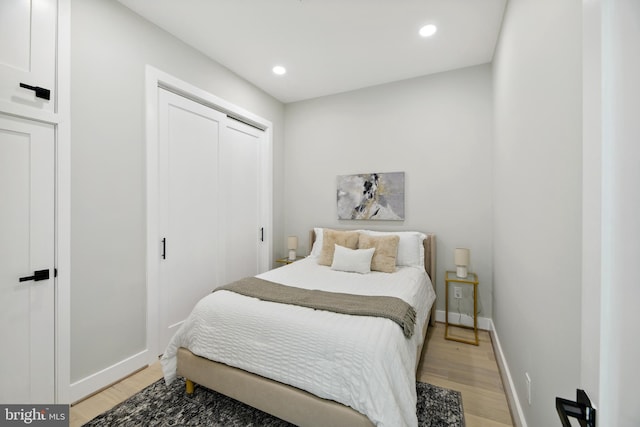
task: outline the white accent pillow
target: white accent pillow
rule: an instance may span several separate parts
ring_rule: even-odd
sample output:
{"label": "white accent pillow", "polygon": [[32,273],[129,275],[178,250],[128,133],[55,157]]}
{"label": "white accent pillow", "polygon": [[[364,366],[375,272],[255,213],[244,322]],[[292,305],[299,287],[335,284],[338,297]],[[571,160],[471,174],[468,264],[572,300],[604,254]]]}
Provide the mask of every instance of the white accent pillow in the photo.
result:
{"label": "white accent pillow", "polygon": [[323,228],[316,228],[314,227],[315,238],[310,255],[310,257],[317,258],[319,257],[322,250],[323,240]]}
{"label": "white accent pillow", "polygon": [[397,235],[400,239],[398,247],[398,251],[396,261],[396,265],[401,266],[411,266],[424,268],[424,247],[423,242],[426,237],[424,233],[413,231],[384,232],[369,230],[362,230],[361,233],[376,236]]}
{"label": "white accent pillow", "polygon": [[336,244],[333,260],[331,265],[331,269],[340,271],[361,273],[362,274],[369,273],[371,270],[371,261],[376,248],[362,249],[350,249]]}

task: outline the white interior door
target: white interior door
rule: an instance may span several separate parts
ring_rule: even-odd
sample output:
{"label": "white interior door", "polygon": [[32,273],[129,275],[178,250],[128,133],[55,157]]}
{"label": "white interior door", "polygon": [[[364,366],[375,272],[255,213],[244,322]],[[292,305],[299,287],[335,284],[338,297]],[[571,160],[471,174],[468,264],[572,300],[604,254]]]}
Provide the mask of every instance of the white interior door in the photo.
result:
{"label": "white interior door", "polygon": [[[56,43],[57,0],[0,0],[0,100],[12,104],[20,104],[50,112],[54,111],[54,102]],[[50,101],[36,95],[36,91],[21,87],[21,83],[28,86],[42,88],[50,91]],[[44,93],[38,89],[38,93]]]}
{"label": "white interior door", "polygon": [[223,256],[222,284],[257,274],[261,269],[263,235],[264,231],[260,226],[262,213],[260,180],[261,176],[260,150],[263,143],[264,132],[260,130],[233,119],[227,119],[224,126],[220,146],[220,173],[223,183],[221,190],[221,221],[225,234]]}
{"label": "white interior door", "polygon": [[52,125],[0,115],[0,341],[2,345],[2,362],[0,366],[0,403],[54,403],[54,178],[54,129]]}
{"label": "white interior door", "polygon": [[221,123],[227,116],[212,109],[159,88],[159,108],[160,232],[162,240],[160,271],[160,348],[164,349],[170,338],[188,315],[197,301],[215,288],[218,282],[220,265],[219,250],[220,243],[218,157]]}

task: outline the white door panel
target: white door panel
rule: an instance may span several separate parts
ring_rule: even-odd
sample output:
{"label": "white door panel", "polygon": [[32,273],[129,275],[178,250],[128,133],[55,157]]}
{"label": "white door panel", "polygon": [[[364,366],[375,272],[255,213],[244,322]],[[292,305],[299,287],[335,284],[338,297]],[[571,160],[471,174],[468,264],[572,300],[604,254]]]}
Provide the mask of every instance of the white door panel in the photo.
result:
{"label": "white door panel", "polygon": [[[0,403],[42,403],[54,401],[54,185],[54,131],[53,126],[16,118],[0,115],[0,320],[0,340],[4,349],[3,361],[0,365]],[[20,277],[32,276],[35,270],[49,270],[49,280],[19,282]]]}
{"label": "white door panel", "polygon": [[261,236],[260,218],[261,214],[259,185],[260,165],[259,159],[261,139],[263,132],[242,123],[229,119],[226,124],[220,146],[220,157],[225,160],[220,164],[220,171],[224,184],[221,189],[222,215],[223,230],[228,238],[224,239],[224,270],[222,283],[226,283],[257,274],[260,270],[260,258],[259,243]]}
{"label": "white door panel", "polygon": [[220,123],[226,116],[216,111],[164,90],[160,90],[159,134],[160,176],[160,220],[161,234],[165,241],[166,258],[160,263],[160,288],[162,329],[161,334],[161,348],[163,348],[199,299],[213,290],[218,282],[220,265],[219,252],[219,206],[218,159]]}
{"label": "white door panel", "polygon": [[[10,103],[26,105],[44,111],[54,112],[56,40],[57,0],[1,0],[0,5],[0,100]],[[50,89],[50,101],[36,97],[34,91],[19,87],[20,83]]]}

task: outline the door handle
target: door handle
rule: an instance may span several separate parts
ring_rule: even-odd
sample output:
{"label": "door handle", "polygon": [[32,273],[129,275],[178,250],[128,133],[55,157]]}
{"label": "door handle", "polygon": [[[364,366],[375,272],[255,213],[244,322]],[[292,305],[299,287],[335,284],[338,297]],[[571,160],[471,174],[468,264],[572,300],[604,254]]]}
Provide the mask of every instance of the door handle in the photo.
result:
{"label": "door handle", "polygon": [[50,100],[50,90],[48,89],[36,86],[32,86],[24,83],[20,83],[20,87],[30,90],[36,91],[35,92],[35,96],[46,100]]}
{"label": "door handle", "polygon": [[30,280],[37,281],[47,280],[50,278],[49,275],[49,269],[44,269],[46,270],[42,270],[34,271],[34,276],[27,276],[19,278],[19,282],[30,281]]}

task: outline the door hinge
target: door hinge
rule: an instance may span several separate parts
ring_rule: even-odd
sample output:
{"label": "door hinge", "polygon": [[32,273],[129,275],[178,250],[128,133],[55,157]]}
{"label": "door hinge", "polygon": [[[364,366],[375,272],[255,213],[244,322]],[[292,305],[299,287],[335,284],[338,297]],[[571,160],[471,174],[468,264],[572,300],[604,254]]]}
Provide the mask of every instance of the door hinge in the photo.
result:
{"label": "door hinge", "polygon": [[162,259],[166,259],[166,238],[164,238],[161,240],[162,244],[162,251],[161,255]]}

